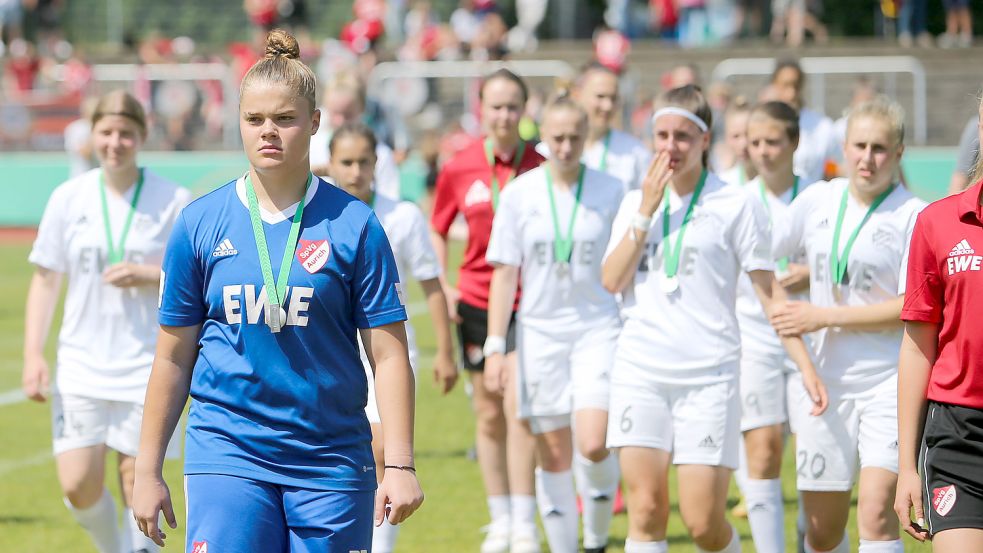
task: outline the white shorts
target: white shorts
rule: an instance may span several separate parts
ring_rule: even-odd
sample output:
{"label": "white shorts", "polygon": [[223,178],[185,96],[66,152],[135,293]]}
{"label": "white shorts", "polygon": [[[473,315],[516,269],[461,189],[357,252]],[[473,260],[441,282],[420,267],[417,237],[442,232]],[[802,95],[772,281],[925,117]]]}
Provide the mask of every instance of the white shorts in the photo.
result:
{"label": "white shorts", "polygon": [[[367,360],[363,360],[363,367],[365,371],[368,385],[367,394],[367,401],[365,411],[368,420],[370,424],[381,424],[381,417],[378,408],[377,398],[375,393],[374,376]],[[415,358],[411,358],[410,363],[415,377],[417,374]]]}
{"label": "white shorts", "polygon": [[[634,382],[614,382],[611,388],[611,414],[608,421],[607,444],[609,448],[632,447],[647,447],[671,452],[676,465],[689,464],[737,468],[739,459],[740,429],[740,402],[737,377],[716,383],[692,385],[660,382],[653,380]],[[726,372],[735,372],[737,362],[732,362],[735,366]],[[632,369],[629,374],[638,374]]]}
{"label": "white shorts", "polygon": [[517,322],[517,334],[518,368],[516,381],[519,417],[528,420],[532,431],[537,434],[569,427],[572,413],[584,409],[608,410],[610,374],[621,322],[613,318],[593,328],[571,333],[535,329]]}
{"label": "white shorts", "polygon": [[896,374],[863,393],[847,396],[830,394],[829,405],[824,413],[817,417],[810,415],[812,403],[801,382],[801,376],[796,372],[789,379],[790,414],[796,433],[797,489],[805,491],[850,491],[854,485],[858,462],[860,467],[877,467],[898,473],[897,401],[897,378]]}
{"label": "white shorts", "polygon": [[[72,450],[104,444],[110,448],[126,455],[135,457],[138,452],[143,411],[143,404],[132,402],[114,401],[69,394],[54,393],[52,397],[52,421],[53,451],[56,455]],[[178,424],[165,452],[167,458],[180,458],[181,448],[182,424]]]}
{"label": "white shorts", "polygon": [[788,409],[786,401],[786,390],[788,370],[787,356],[783,354],[770,354],[751,352],[744,352],[740,361],[741,432],[784,423],[788,421]]}

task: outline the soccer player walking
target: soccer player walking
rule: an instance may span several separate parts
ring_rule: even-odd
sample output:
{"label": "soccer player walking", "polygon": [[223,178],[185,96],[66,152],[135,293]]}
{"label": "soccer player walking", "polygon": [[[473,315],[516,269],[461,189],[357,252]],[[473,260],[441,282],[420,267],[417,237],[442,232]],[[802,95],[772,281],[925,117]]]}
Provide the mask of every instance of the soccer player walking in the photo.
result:
{"label": "soccer player walking", "polygon": [[[157,335],[156,312],[161,261],[167,239],[182,207],[190,200],[190,192],[137,165],[137,155],[147,135],[146,117],[140,102],[124,91],[113,91],[99,98],[92,116],[92,144],[100,166],[60,185],[49,198],[29,260],[35,267],[28,294],[25,324],[23,390],[30,399],[43,402],[48,394],[49,372],[43,351],[64,278],[68,280],[65,310],[58,342],[56,383],[51,391],[54,450],[58,475],[67,508],[90,536],[97,550],[104,553],[156,550],[156,546],[141,534],[129,512],[145,395]],[[117,451],[127,531],[120,533],[116,506],[104,483],[107,448]]]}
{"label": "soccer player walking", "polygon": [[[656,156],[640,190],[629,192],[622,202],[612,230],[603,272],[604,286],[610,291],[623,293],[625,322],[618,343],[612,372],[608,447],[619,448],[621,470],[628,490],[629,534],[626,553],[663,553],[667,550],[666,531],[669,511],[668,476],[670,462],[678,465],[680,513],[699,551],[740,552],[739,535],[725,519],[726,497],[731,472],[738,464],[740,409],[737,378],[741,343],[734,306],[739,274],[747,273],[758,298],[768,313],[776,300],[784,300],[784,291],[775,282],[768,217],[762,203],[742,188],[728,185],[707,170],[706,160],[710,143],[711,109],[697,87],[685,86],[663,93],[657,100],[653,121]],[[825,402],[803,342],[798,338],[783,340],[791,356],[803,370],[811,399],[808,404],[819,410]]]}
{"label": "soccer player walking", "polygon": [[[402,523],[424,500],[415,475],[413,452],[413,376],[408,359],[401,292],[395,263],[383,229],[369,206],[311,174],[308,155],[310,138],[319,125],[313,72],[300,61],[296,39],[278,30],[268,37],[266,54],[245,76],[240,88],[240,130],[250,169],[245,175],[188,205],[177,222],[164,258],[158,347],[150,382],[134,491],[134,513],[142,530],[161,545],[165,536],[157,522],[161,511],[172,528],[176,523],[167,486],[161,475],[162,451],[191,392],[185,465],[188,518],[188,548],[270,552],[370,550],[373,522]],[[369,425],[364,413],[368,386],[356,344],[359,336],[375,369],[385,454],[385,472],[377,489]]]}
{"label": "soccer player walking", "polygon": [[[602,551],[606,547],[618,477],[617,460],[605,447],[609,388],[609,370],[620,325],[616,300],[600,283],[601,258],[623,191],[622,180],[587,167],[580,161],[588,129],[586,112],[566,96],[552,101],[544,110],[542,133],[552,155],[544,165],[519,177],[503,194],[496,214],[486,260],[495,265],[490,294],[485,383],[495,392],[507,387],[517,388],[520,417],[527,420],[535,436],[540,467],[536,471],[537,500],[550,548],[555,553],[577,552],[578,519],[572,462],[576,451],[584,509],[584,551]],[[524,293],[518,311],[517,343],[519,362],[514,382],[504,368],[505,339],[513,299],[520,279]]]}
{"label": "soccer player walking", "polygon": [[978,464],[983,455],[983,387],[978,369],[982,343],[978,328],[982,257],[977,249],[983,241],[981,206],[983,162],[978,161],[973,179],[976,184],[961,193],[931,204],[919,215],[913,231],[908,259],[905,301],[900,317],[906,322],[899,363],[899,471],[895,508],[904,530],[920,541],[931,538],[933,551],[943,553],[983,550],[983,505]]}
{"label": "soccer player walking", "polygon": [[[519,123],[529,95],[525,82],[512,72],[502,69],[487,76],[479,88],[481,122],[486,136],[473,142],[443,166],[437,178],[431,223],[434,245],[445,276],[448,256],[448,236],[457,215],[463,215],[468,230],[466,246],[456,289],[444,280],[444,289],[451,318],[457,323],[463,366],[468,372],[474,393],[473,404],[476,417],[476,449],[492,522],[480,550],[484,553],[531,553],[540,551],[535,522],[536,504],[533,472],[535,464],[533,439],[527,426],[517,420],[514,387],[506,387],[501,394],[489,391],[484,384],[485,353],[482,348],[488,334],[488,301],[492,270],[485,257],[495,211],[499,205],[501,192],[509,186],[513,178],[539,166],[543,159],[532,144],[525,143],[519,136]],[[515,371],[514,324],[510,324],[505,346],[507,372]],[[518,293],[512,308],[518,306]]]}
{"label": "soccer player walking", "polygon": [[903,111],[895,102],[879,98],[856,107],[849,115],[844,155],[849,176],[811,185],[791,204],[785,224],[777,226],[776,255],[785,256],[805,250],[810,266],[810,302],[791,302],[775,310],[770,319],[781,336],[811,333],[819,372],[829,393],[829,408],[818,417],[808,412],[801,388],[790,383],[790,419],[796,434],[797,483],[806,517],[806,551],[851,551],[845,532],[859,457],[858,529],[861,553],[903,552],[897,519],[892,510],[898,468],[897,415],[897,364],[902,335],[901,311],[904,261],[916,216],[924,204],[897,182],[904,145]]}

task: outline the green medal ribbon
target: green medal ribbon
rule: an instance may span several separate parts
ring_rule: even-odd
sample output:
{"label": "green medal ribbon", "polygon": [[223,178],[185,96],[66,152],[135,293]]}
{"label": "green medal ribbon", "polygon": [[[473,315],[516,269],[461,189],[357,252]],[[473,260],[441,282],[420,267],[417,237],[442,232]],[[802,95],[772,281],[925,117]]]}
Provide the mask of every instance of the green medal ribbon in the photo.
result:
{"label": "green medal ribbon", "polygon": [[604,139],[603,146],[601,161],[599,167],[599,171],[606,172],[607,166],[607,160],[612,132],[609,130]]}
{"label": "green medal ribbon", "polygon": [[839,240],[844,217],[847,207],[849,187],[845,188],[842,195],[832,242],[832,249],[830,257],[830,268],[835,284],[842,284],[847,271],[848,258],[853,245],[861,229],[867,222],[873,213],[896,187],[891,186],[875,198],[860,222],[850,235],[842,253],[839,252]]}
{"label": "green medal ribbon", "polygon": [[144,171],[142,168],[138,170],[138,177],[128,213],[120,236],[118,246],[114,246],[105,185],[102,172],[100,172],[99,180],[102,211],[107,244],[107,258],[109,265],[113,265],[122,262],[124,257],[125,252],[124,248],[134,213],[140,197],[144,180]]}
{"label": "green medal ribbon", "polygon": [[684,216],[677,235],[675,247],[671,248],[668,239],[670,232],[670,208],[669,189],[665,191],[663,203],[662,236],[665,275],[669,278],[675,277],[678,271],[679,259],[684,235],[709,173],[705,169],[700,177]]}
{"label": "green medal ribbon", "polygon": [[559,219],[553,189],[553,184],[550,167],[544,167],[551,210],[552,219],[554,230],[554,262],[569,263],[571,258],[573,246],[573,231],[582,193],[585,173],[585,166],[580,164],[577,188],[575,193],[574,206],[568,223],[566,237],[561,236]]}
{"label": "green medal ribbon", "polygon": [[747,180],[746,173],[744,167],[738,161],[738,183],[740,186],[744,186]]}
{"label": "green medal ribbon", "polygon": [[[765,187],[763,178],[759,182],[759,187],[760,195],[769,219],[769,224],[773,223],[771,215],[770,205],[767,199]],[[793,181],[792,192],[790,202],[794,200],[797,197],[799,189],[799,177],[795,176]],[[779,270],[783,272],[787,271],[789,262],[787,257],[783,257],[777,261],[777,266]]]}
{"label": "green medal ribbon", "polygon": [[279,320],[281,308],[285,299],[287,283],[294,252],[298,241],[306,196],[307,192],[314,178],[311,173],[292,220],[291,227],[285,247],[278,275],[276,281],[274,280],[269,250],[254,188],[248,175],[245,179],[245,185],[248,201],[250,218],[268,301],[268,308],[267,319],[276,333],[285,322]]}
{"label": "green medal ribbon", "polygon": [[[500,191],[500,187],[495,168],[494,146],[491,138],[486,138],[484,142],[486,157],[491,173],[491,186],[493,211],[497,209]],[[513,156],[512,169],[508,177],[505,182],[506,184],[515,178],[525,152],[525,141],[520,139]]]}

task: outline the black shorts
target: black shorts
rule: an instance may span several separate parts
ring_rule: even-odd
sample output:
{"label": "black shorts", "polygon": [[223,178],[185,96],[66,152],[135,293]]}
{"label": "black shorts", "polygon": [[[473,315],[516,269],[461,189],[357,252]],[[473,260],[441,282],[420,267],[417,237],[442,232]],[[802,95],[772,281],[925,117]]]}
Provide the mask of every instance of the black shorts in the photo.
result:
{"label": "black shorts", "polygon": [[[487,310],[483,309],[461,302],[458,306],[458,313],[461,318],[461,322],[458,326],[458,335],[463,366],[467,371],[482,371],[484,367],[484,359],[482,350],[487,334]],[[510,321],[506,339],[506,351],[511,352],[515,350],[515,313],[513,312]]]}
{"label": "black shorts", "polygon": [[920,456],[920,461],[923,484],[923,499],[929,534],[933,535],[944,530],[959,528],[983,528],[983,470],[980,465],[983,460],[983,410],[929,401]]}

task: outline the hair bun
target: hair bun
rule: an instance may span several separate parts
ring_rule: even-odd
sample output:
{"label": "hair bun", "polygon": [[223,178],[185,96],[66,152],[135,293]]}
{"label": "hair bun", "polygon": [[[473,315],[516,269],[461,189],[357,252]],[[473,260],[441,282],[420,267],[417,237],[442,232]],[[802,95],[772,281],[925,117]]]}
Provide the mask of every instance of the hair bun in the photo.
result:
{"label": "hair bun", "polygon": [[300,55],[299,45],[296,39],[285,31],[281,29],[275,29],[267,36],[265,58],[273,58],[284,57],[290,59],[299,59]]}

